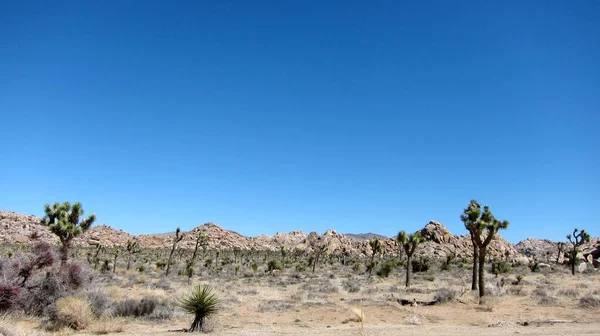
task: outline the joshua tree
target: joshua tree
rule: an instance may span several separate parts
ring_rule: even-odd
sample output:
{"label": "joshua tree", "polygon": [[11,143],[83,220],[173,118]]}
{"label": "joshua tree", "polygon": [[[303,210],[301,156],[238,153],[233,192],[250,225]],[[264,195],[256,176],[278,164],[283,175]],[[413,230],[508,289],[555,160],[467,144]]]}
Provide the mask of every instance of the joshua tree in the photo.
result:
{"label": "joshua tree", "polygon": [[94,264],[94,269],[96,270],[98,265],[101,258],[101,253],[103,253],[105,248],[105,247],[100,244],[97,244],[95,247],[95,251],[92,260]]}
{"label": "joshua tree", "polygon": [[60,253],[61,251],[61,265],[63,265],[67,262],[69,249],[71,247],[72,239],[89,230],[89,229],[97,217],[93,214],[80,221],[80,218],[84,213],[81,203],[77,202],[72,205],[68,202],[60,204],[56,202],[51,206],[48,204],[45,205],[45,216],[42,221],[43,224],[49,226],[50,231],[56,235],[57,235],[61,243]]}
{"label": "joshua tree", "polygon": [[285,265],[285,260],[286,252],[287,252],[285,248],[285,246],[281,245],[280,247],[280,251],[282,260],[280,261],[282,261],[282,265],[286,266]]}
{"label": "joshua tree", "polygon": [[205,285],[195,287],[188,297],[181,300],[181,307],[187,312],[193,314],[195,316],[191,326],[188,331],[193,332],[203,331],[205,319],[218,311],[219,300],[210,286]]}
{"label": "joshua tree", "polygon": [[473,249],[473,256],[472,279],[472,285],[471,290],[476,290],[478,282],[478,262],[479,258],[478,253],[479,251],[475,240],[475,236],[477,231],[479,218],[481,214],[481,205],[473,200],[469,204],[469,206],[464,210],[464,214],[460,217],[469,233]]}
{"label": "joshua tree", "polygon": [[322,245],[317,247],[317,248],[315,251],[315,256],[313,259],[313,266],[312,271],[314,274],[316,266],[316,265],[319,261],[320,257],[325,253],[327,249],[327,245],[325,243]]}
{"label": "joshua tree", "polygon": [[425,240],[418,231],[413,234],[408,234],[404,231],[400,231],[397,236],[397,240],[398,244],[402,246],[407,257],[406,270],[406,277],[405,286],[408,287],[410,286],[410,282],[411,260],[413,255],[418,245]]}
{"label": "joshua tree", "polygon": [[117,259],[120,252],[120,247],[116,246],[113,246],[113,258],[114,256],[113,265],[113,273],[117,273],[116,272]]}
{"label": "joshua tree", "polygon": [[208,240],[206,236],[205,236],[203,232],[198,232],[198,233],[196,237],[196,241],[194,251],[191,260],[194,264],[197,256],[198,247],[201,246],[205,251],[205,246],[207,246]]}
{"label": "joshua tree", "polygon": [[172,261],[173,254],[177,247],[178,242],[182,240],[183,236],[184,235],[180,235],[181,231],[179,227],[177,227],[173,241],[171,252],[170,252],[166,269],[165,276],[169,276],[170,268]]}
{"label": "joshua tree", "polygon": [[128,253],[127,264],[127,270],[130,270],[131,264],[131,262],[133,255],[140,252],[139,246],[139,242],[137,240],[133,239],[132,240],[128,240],[126,244],[126,249]]}
{"label": "joshua tree", "polygon": [[[472,199],[467,209],[463,210],[465,214],[460,218],[465,222],[465,226],[470,230],[471,237],[478,249],[478,284],[480,303],[484,303],[482,299],[485,295],[485,284],[484,269],[487,247],[492,240],[495,234],[501,229],[506,229],[509,225],[508,221],[501,221],[495,218],[487,205],[483,207],[483,212],[480,211],[481,205]],[[476,220],[471,223],[471,220],[476,219],[475,214],[480,214]],[[467,226],[467,223],[471,224]]]}
{"label": "joshua tree", "polygon": [[560,258],[563,252],[564,252],[565,244],[564,242],[558,242],[557,245],[558,252],[556,260],[556,263],[559,264]]}
{"label": "joshua tree", "polygon": [[579,248],[581,245],[590,241],[590,235],[584,230],[579,231],[577,228],[575,228],[572,235],[570,233],[566,236],[569,241],[572,245],[572,248],[570,252],[569,262],[571,267],[572,275],[575,275],[575,270],[577,255],[579,251]]}
{"label": "joshua tree", "polygon": [[382,246],[380,241],[376,236],[369,241],[370,248],[371,246],[372,252],[371,259],[369,269],[369,276],[371,276],[373,268],[375,267],[374,259],[376,255],[377,254],[382,252]]}

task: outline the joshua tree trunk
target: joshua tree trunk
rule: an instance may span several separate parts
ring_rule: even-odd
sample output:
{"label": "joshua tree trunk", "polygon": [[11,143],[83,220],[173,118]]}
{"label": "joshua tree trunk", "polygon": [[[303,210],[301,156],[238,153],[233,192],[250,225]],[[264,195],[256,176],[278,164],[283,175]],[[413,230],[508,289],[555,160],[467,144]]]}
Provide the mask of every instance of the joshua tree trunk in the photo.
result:
{"label": "joshua tree trunk", "polygon": [[60,253],[61,263],[61,267],[65,265],[68,260],[68,255],[69,249],[68,242],[62,239],[61,240]]}
{"label": "joshua tree trunk", "polygon": [[113,273],[116,273],[116,269],[117,263],[118,254],[116,254],[114,255],[113,268]]}
{"label": "joshua tree trunk", "polygon": [[571,253],[570,261],[571,267],[572,275],[575,275],[576,258],[577,254],[577,249],[576,251],[575,247]]}
{"label": "joshua tree trunk", "polygon": [[204,318],[197,315],[196,315],[189,330],[189,332],[198,332],[202,331],[204,322]]}
{"label": "joshua tree trunk", "polygon": [[412,255],[407,255],[406,273],[406,277],[405,286],[406,287],[408,288],[410,285],[410,277],[411,265]]}
{"label": "joshua tree trunk", "polygon": [[478,273],[479,279],[479,293],[480,301],[485,295],[485,283],[484,270],[485,262],[486,250],[486,246],[484,246],[479,248],[479,266],[478,264],[479,271],[479,275]]}
{"label": "joshua tree trunk", "polygon": [[478,287],[478,265],[479,257],[478,248],[473,240],[473,259],[472,280],[472,286],[471,290],[476,290]]}
{"label": "joshua tree trunk", "polygon": [[132,254],[131,253],[128,255],[127,266],[127,270],[130,270],[131,262],[132,258]]}

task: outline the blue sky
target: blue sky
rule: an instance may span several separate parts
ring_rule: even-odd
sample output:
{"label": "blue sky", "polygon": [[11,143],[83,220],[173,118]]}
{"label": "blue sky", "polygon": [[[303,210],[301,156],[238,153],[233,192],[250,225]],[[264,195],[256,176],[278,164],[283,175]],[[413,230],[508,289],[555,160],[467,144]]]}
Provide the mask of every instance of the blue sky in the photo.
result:
{"label": "blue sky", "polygon": [[44,202],[81,201],[86,210],[97,214],[98,222],[134,233],[169,232],[179,225],[184,231],[209,221],[246,235],[271,234],[299,229],[305,231],[373,232],[393,236],[400,230],[415,231],[431,220],[440,221],[456,234],[467,233],[458,217],[472,198],[490,205],[495,215],[512,223],[503,236],[513,242],[529,237],[561,239],[575,227],[585,228],[594,236],[600,235],[596,214],[600,200],[600,61],[600,1],[435,1],[431,2],[369,1],[269,1],[132,1],[0,2],[0,209],[42,216]]}

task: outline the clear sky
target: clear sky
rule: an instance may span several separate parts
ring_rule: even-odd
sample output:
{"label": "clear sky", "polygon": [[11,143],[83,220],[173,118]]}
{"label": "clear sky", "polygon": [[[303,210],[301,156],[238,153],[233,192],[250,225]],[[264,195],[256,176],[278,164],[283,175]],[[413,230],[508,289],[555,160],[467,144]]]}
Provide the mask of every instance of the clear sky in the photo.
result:
{"label": "clear sky", "polygon": [[513,242],[529,237],[561,239],[575,227],[587,229],[594,237],[600,235],[597,213],[600,201],[600,1],[574,1],[156,1],[0,1],[0,209],[42,216],[44,202],[81,201],[86,211],[97,213],[99,223],[138,234],[187,230],[209,221],[249,236],[294,231],[374,232],[391,236],[401,230],[414,231],[435,219],[457,234],[466,234],[459,217],[471,198],[490,205],[496,217],[512,222],[503,236]]}

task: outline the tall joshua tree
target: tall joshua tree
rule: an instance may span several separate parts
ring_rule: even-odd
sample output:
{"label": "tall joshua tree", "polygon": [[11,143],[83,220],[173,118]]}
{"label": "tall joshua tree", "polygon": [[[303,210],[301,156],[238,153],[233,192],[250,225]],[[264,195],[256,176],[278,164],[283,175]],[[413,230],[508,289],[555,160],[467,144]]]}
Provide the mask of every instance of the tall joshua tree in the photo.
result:
{"label": "tall joshua tree", "polygon": [[375,268],[374,259],[377,254],[382,252],[382,245],[380,240],[376,236],[369,241],[369,242],[372,252],[370,264],[369,269],[369,276],[371,276],[374,266]]}
{"label": "tall joshua tree", "polygon": [[121,248],[118,246],[114,245],[113,248],[113,259],[114,257],[113,264],[113,273],[116,273],[117,259],[120,253]]}
{"label": "tall joshua tree", "polygon": [[77,202],[72,205],[68,202],[60,203],[56,202],[51,205],[45,204],[45,216],[42,220],[42,224],[49,226],[50,231],[56,235],[60,240],[61,265],[64,265],[68,259],[69,248],[71,247],[72,239],[80,235],[90,229],[96,218],[93,213],[87,218],[79,220],[84,213],[81,203]]}
{"label": "tall joshua tree", "polygon": [[200,246],[203,248],[203,252],[205,249],[207,245],[208,247],[208,239],[205,234],[201,231],[197,233],[195,246],[191,261],[193,262],[194,264],[197,256],[198,247]]}
{"label": "tall joshua tree", "polygon": [[410,286],[410,277],[411,265],[412,257],[418,245],[425,240],[419,232],[412,234],[408,234],[404,231],[400,231],[396,238],[399,245],[402,246],[407,257],[406,270],[406,277],[405,286],[408,287]]}
{"label": "tall joshua tree", "polygon": [[127,241],[126,245],[126,249],[128,253],[127,260],[127,270],[130,270],[131,264],[131,262],[133,255],[140,252],[139,246],[139,242],[135,239],[131,239]]}
{"label": "tall joshua tree", "polygon": [[[471,237],[478,249],[478,284],[480,303],[484,303],[482,299],[485,295],[485,283],[484,270],[487,248],[494,236],[499,230],[508,228],[509,222],[505,220],[503,221],[496,219],[493,215],[488,205],[483,207],[483,211],[477,220],[466,228],[470,230]],[[480,209],[481,205],[473,199],[470,203],[468,208],[464,210],[465,215],[461,216],[461,220],[465,216],[469,216],[478,212],[474,209]]]}
{"label": "tall joshua tree", "polygon": [[318,263],[320,258],[326,253],[327,249],[327,244],[325,243],[321,244],[323,245],[317,246],[317,248],[315,250],[315,255],[313,259],[312,271],[314,274],[316,266]]}
{"label": "tall joshua tree", "polygon": [[168,262],[166,268],[165,276],[169,276],[170,268],[172,261],[173,254],[177,247],[177,245],[183,238],[183,236],[179,227],[177,227],[173,241],[172,248],[169,255]]}
{"label": "tall joshua tree", "polygon": [[564,252],[565,244],[564,242],[558,242],[557,245],[558,252],[557,254],[556,263],[559,264],[560,260],[560,258],[563,252]]}
{"label": "tall joshua tree", "polygon": [[463,211],[464,213],[460,217],[464,224],[466,229],[469,231],[472,245],[473,249],[473,256],[472,279],[472,285],[471,290],[476,290],[478,282],[478,270],[479,250],[475,238],[479,224],[478,225],[479,218],[481,214],[481,205],[477,202],[475,200],[471,200],[467,208]]}
{"label": "tall joshua tree", "polygon": [[590,241],[590,235],[584,230],[579,231],[576,227],[572,233],[574,234],[569,234],[566,236],[569,241],[572,245],[572,248],[569,254],[569,262],[571,267],[572,275],[575,275],[575,267],[577,255],[579,251],[579,248],[581,245]]}

